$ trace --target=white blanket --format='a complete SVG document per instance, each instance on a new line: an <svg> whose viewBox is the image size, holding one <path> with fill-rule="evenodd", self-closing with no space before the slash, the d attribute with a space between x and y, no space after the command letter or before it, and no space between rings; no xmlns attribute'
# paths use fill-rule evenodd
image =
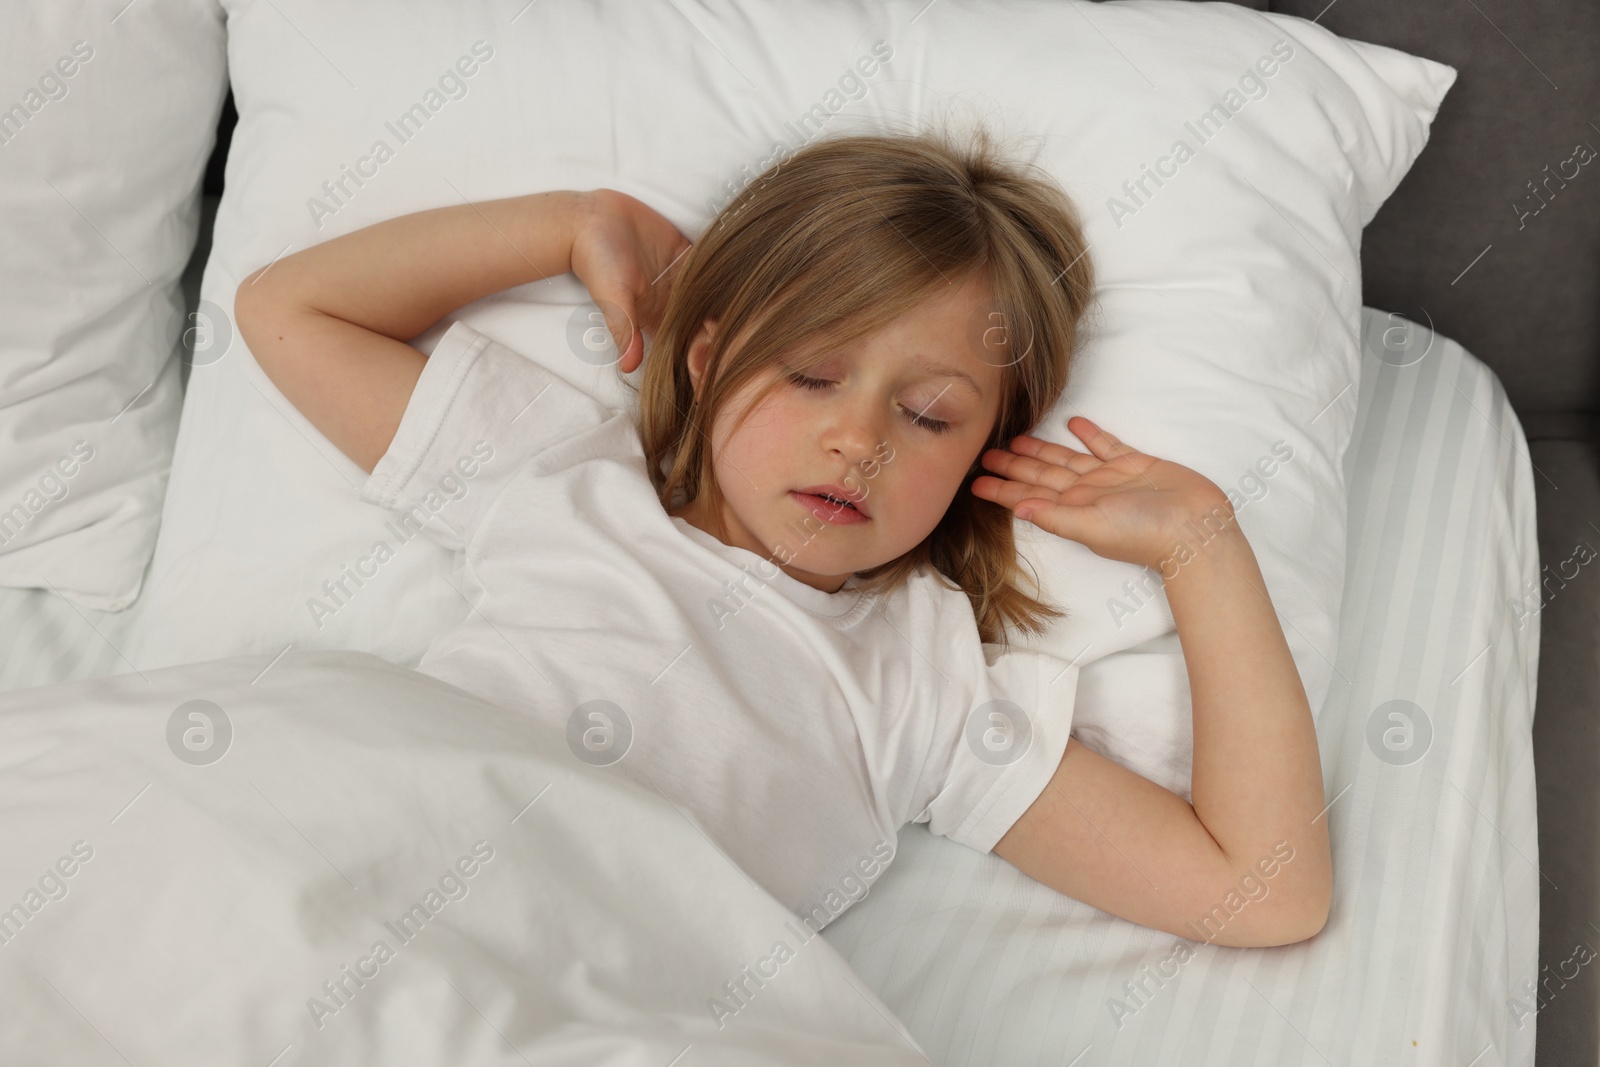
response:
<svg viewBox="0 0 1600 1067"><path fill-rule="evenodd" d="M234 659L0 694L0 1061L8 1065L83 1063L288 1065L318 1063L447 1064L907 1064L927 1061L890 1011L837 954L734 866L695 824L662 796L576 759L564 737L427 677L363 653L322 651Z"/></svg>

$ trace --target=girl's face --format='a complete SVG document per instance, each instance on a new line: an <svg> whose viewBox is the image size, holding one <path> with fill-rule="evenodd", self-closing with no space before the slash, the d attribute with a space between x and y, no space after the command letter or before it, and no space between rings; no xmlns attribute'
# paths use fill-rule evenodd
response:
<svg viewBox="0 0 1600 1067"><path fill-rule="evenodd" d="M988 292L982 279L973 278L946 291L804 373L805 383L782 365L767 369L727 402L713 426L713 468L722 497L727 543L769 558L793 578L827 592L837 592L851 574L894 560L921 542L941 520L986 442L998 412L1005 355L1003 348L978 349L972 338L981 337ZM709 319L691 345L686 358L698 394L715 322ZM671 513L713 534L702 496ZM733 433L730 428L760 389L776 378L783 382ZM854 509L798 493L832 484Z"/></svg>

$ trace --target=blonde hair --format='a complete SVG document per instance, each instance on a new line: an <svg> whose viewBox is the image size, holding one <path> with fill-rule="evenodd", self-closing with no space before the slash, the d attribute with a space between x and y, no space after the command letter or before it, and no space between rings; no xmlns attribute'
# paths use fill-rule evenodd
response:
<svg viewBox="0 0 1600 1067"><path fill-rule="evenodd" d="M664 509L706 493L705 510L720 527L722 509L709 446L717 414L730 397L780 359L797 372L827 359L828 347L864 338L961 279L986 279L993 313L968 332L983 351L995 331L983 328L998 314L1006 359L998 414L984 449L1003 446L1040 423L1066 386L1071 360L1080 345L1079 322L1094 296L1094 277L1077 211L1042 168L1003 160L980 123L964 148L943 132L841 136L814 142L765 171L727 204L673 269L672 290L639 383L639 431L648 469ZM970 493L971 480L985 472L976 459L943 518L924 540L898 558L855 574L857 588L887 594L927 564L969 595L983 642L1008 641L1007 623L1037 634L1062 612L1024 591L1010 509ZM698 401L687 363L689 346L707 318L716 320ZM742 413L748 415L784 379L781 374Z"/></svg>

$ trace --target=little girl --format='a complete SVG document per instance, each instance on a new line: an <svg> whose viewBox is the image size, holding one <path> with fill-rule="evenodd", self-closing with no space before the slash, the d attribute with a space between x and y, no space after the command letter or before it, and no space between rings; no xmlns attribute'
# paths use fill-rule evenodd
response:
<svg viewBox="0 0 1600 1067"><path fill-rule="evenodd" d="M1059 398L1095 283L1073 205L1045 175L1000 159L982 128L966 148L935 134L835 137L808 146L746 187L693 244L642 202L616 191L553 192L416 212L334 239L256 270L237 290L236 323L262 369L313 424L370 475L362 499L405 510L444 480L467 487L425 521L433 537L462 552L469 617L434 640L418 669L565 731L575 756L656 789L692 817L741 869L818 930L867 891L907 821L1003 859L1058 891L1148 927L1226 945L1267 946L1310 938L1326 923L1332 887L1322 779L1311 712L1256 561L1222 490L1194 470L1138 452L1083 416L1068 421L1088 454L1027 435ZM1008 625L1037 632L1056 611L1024 591L1013 539L1013 518L1161 573L1185 655L1193 702L1192 804L1068 738L1078 668L1006 641ZM426 357L405 342L479 297L570 271L586 283L618 345L622 373L639 369L637 417L610 408L459 321Z"/></svg>

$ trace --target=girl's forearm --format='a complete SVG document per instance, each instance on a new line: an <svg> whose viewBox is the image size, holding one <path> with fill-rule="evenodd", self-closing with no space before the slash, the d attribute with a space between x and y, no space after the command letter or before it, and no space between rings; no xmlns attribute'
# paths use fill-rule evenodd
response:
<svg viewBox="0 0 1600 1067"><path fill-rule="evenodd" d="M573 241L592 200L582 193L554 192L429 210L385 221L289 256L256 271L241 283L235 295L234 319L256 362L282 393L325 437L367 472L373 470L390 445L427 358L406 343L452 311L488 294L570 270Z"/></svg>
<svg viewBox="0 0 1600 1067"><path fill-rule="evenodd" d="M1169 562L1163 573L1166 593L1179 634L1191 687L1194 745L1191 789L1193 810L1237 870L1253 867L1274 855L1274 847L1285 840L1294 850L1293 860L1282 866L1282 877L1309 886L1327 883L1331 867L1326 818L1317 818L1326 804L1314 723L1302 683L1270 599L1255 554L1230 513L1219 531L1214 521L1188 546L1192 554L1185 563Z"/></svg>
<svg viewBox="0 0 1600 1067"><path fill-rule="evenodd" d="M285 257L249 276L240 289L266 285L274 302L314 310L400 341L409 341L450 312L492 293L570 271L573 238L587 206L586 193L556 191L431 209L380 222Z"/></svg>

